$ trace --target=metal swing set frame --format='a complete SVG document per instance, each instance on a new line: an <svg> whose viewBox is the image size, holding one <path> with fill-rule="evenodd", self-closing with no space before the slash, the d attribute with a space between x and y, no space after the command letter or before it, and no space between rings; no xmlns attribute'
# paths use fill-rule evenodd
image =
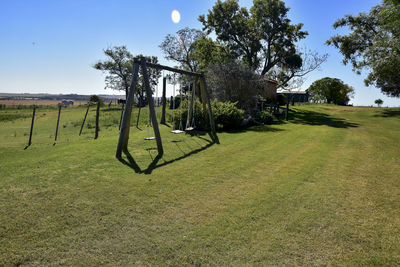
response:
<svg viewBox="0 0 400 267"><path fill-rule="evenodd" d="M148 101L150 117L152 123L158 151L158 155L162 156L164 152L155 110L149 78L148 67L154 69L170 71L176 73L187 75L195 78L195 84L192 90L192 101L190 101L189 109L194 108L194 94L195 86L199 80L200 86L203 114L207 121L208 120L210 127L210 135L214 142L218 143L218 138L216 134L215 125L211 106L209 96L207 90L207 86L204 74L195 72L187 71L162 65L146 62L145 57L133 59L133 72L132 79L124 111L117 148L116 153L116 157L120 159L123 151L127 152L129 137L131 116L135 89L137 82L139 73L139 69L141 66L144 80L145 89Z"/></svg>

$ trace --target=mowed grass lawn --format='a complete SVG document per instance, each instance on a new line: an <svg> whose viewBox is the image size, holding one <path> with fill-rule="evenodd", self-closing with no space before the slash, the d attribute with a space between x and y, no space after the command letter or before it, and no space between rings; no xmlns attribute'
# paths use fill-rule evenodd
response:
<svg viewBox="0 0 400 267"><path fill-rule="evenodd" d="M341 107L326 105L297 106L290 121L241 131L219 133L220 144L213 144L207 135L172 135L166 126L161 126L165 155L157 161L155 141L143 141L147 129L141 124L142 131L132 128L129 149L134 162L127 157L123 163L115 158L118 130L119 110L108 111L108 119L102 119L99 140L93 140L93 128L85 128L83 136L77 136L85 108L68 109L62 114L59 141L53 146L56 110L39 111L32 146L24 150L28 137L30 116L0 122L0 265L73 265L86 266L109 265L306 265L382 265L392 266L400 264L400 109Z"/></svg>

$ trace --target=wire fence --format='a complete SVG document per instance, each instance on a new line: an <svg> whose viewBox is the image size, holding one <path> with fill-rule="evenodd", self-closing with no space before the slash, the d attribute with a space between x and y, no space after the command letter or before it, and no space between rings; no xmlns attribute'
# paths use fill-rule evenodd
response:
<svg viewBox="0 0 400 267"><path fill-rule="evenodd" d="M31 140L32 144L39 145L53 145L56 143L66 143L78 140L85 140L94 139L96 128L96 105L91 105L87 113L87 105L72 107L61 107L59 122L57 131L57 124L59 109L57 106L51 107L36 107ZM33 111L32 107L26 108L8 108L0 110L0 147L20 146L23 147L28 145L30 134ZM98 138L100 139L109 136L118 136L119 132L121 116L123 111L123 105L111 104L99 108L99 129ZM139 108L134 106L131 117L131 127L137 126L144 131L149 124L149 115L148 106L141 108L139 117L138 119ZM161 117L161 107L156 107L158 122ZM81 134L79 135L86 112L87 116ZM57 132L57 140L55 140L56 130Z"/></svg>

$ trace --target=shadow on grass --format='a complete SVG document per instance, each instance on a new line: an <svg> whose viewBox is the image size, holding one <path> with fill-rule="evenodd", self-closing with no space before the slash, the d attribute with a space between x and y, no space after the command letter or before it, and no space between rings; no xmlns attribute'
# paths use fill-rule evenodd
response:
<svg viewBox="0 0 400 267"><path fill-rule="evenodd" d="M380 112L374 115L376 117L400 117L400 109L385 109Z"/></svg>
<svg viewBox="0 0 400 267"><path fill-rule="evenodd" d="M359 124L347 121L344 119L334 117L327 114L318 112L310 111L301 111L297 111L294 113L290 113L288 118L290 123L321 126L323 125L338 128L347 128L358 127Z"/></svg>
<svg viewBox="0 0 400 267"><path fill-rule="evenodd" d="M118 158L119 161L125 165L133 169L136 173L141 174L151 174L154 169L165 166L193 155L198 153L207 149L216 143L215 141L211 141L201 136L196 136L200 139L204 140L208 142L207 144L191 151L189 153L185 153L179 146L178 143L183 142L182 140L172 141L176 144L178 148L183 154L182 156L175 158L171 160L165 161L159 164L160 159L162 159L162 155L158 155L153 158L152 154L149 152L152 150L157 150L157 148L148 148L147 150L149 154L152 161L147 167L146 169L142 170L133 158L129 151L123 151L126 157L126 161L124 158ZM209 134L212 140L214 140L211 134Z"/></svg>
<svg viewBox="0 0 400 267"><path fill-rule="evenodd" d="M285 131L284 129L276 128L269 125L259 125L255 126L252 126L245 128L233 130L225 131L227 133L242 133L251 131L256 132L274 132Z"/></svg>

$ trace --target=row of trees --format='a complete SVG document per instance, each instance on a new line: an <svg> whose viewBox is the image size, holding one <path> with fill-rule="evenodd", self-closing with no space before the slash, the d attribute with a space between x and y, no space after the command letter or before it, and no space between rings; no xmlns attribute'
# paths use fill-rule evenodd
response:
<svg viewBox="0 0 400 267"><path fill-rule="evenodd" d="M302 29L303 24L292 24L287 15L289 10L281 0L253 0L253 6L249 9L239 6L238 0L218 0L207 14L198 17L203 26L202 30L186 28L179 30L175 35L169 34L159 46L167 59L173 61L181 68L193 71L212 73L216 70L227 79L235 78L230 89L223 85L217 77L213 77L217 83L211 83L210 87L215 92L213 96L220 98L225 95L224 100L239 101L242 107L249 106L249 99L253 99L257 95L256 82L250 83L248 81L260 81L264 76L277 80L279 88L292 88L301 85L304 75L318 68L326 59L328 55L320 55L316 52L297 47L297 42L303 39L309 34ZM125 46L109 48L104 51L107 56L107 60L97 62L94 67L107 73L106 80L106 88L128 91L131 77L133 55L127 50ZM152 78L155 83L159 73L153 73ZM141 98L141 82L136 93ZM148 57L153 63L158 61L156 57ZM241 84L238 89L237 84Z"/></svg>
<svg viewBox="0 0 400 267"><path fill-rule="evenodd" d="M266 77L276 80L278 88L290 90L301 86L305 75L319 68L321 64L327 60L327 55L321 55L306 48L297 47L299 41L307 37L308 33L302 29L304 24L293 24L288 17L289 8L281 0L253 0L253 4L249 9L240 6L238 0L218 0L208 12L198 18L203 26L202 30L186 28L180 30L175 34L168 34L160 45L165 58L174 62L181 68L192 71L205 72L209 81L212 96L221 100L237 101L242 108L248 107L259 92L260 82ZM373 8L370 13L350 16L340 19L334 24L334 28L350 26L350 34L333 36L327 43L338 48L344 56L344 64L351 62L355 71L366 68L371 71L365 83L375 85L388 95L399 96L400 50L400 15L399 0L383 0L382 4ZM134 56L123 46L104 49L107 59L96 63L94 67L107 73L106 80L106 88L124 90L128 94L132 70L132 60ZM314 99L334 103L347 102L354 93L354 89L336 78L325 78L313 83L308 90ZM136 92L137 99L143 99L143 84L141 74ZM152 69L150 75L152 85L156 84L161 72ZM145 57L149 62L158 63L157 56Z"/></svg>

